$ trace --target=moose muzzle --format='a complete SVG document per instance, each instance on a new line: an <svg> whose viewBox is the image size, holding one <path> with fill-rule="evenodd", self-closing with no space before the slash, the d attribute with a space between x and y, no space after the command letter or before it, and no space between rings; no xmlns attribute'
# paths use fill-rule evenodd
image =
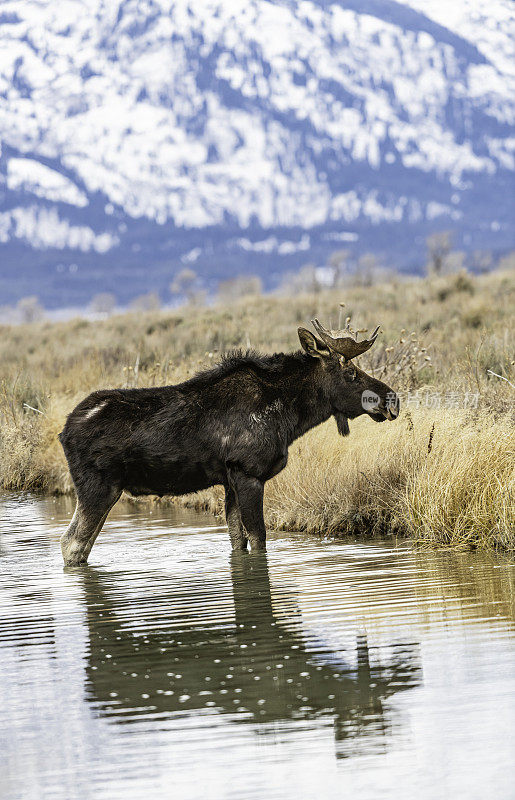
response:
<svg viewBox="0 0 515 800"><path fill-rule="evenodd" d="M364 390L362 394L361 402L364 409L368 414L377 419L377 417L392 421L398 417L400 409L400 402L397 394L392 391L388 393L384 401L375 392L368 390Z"/></svg>

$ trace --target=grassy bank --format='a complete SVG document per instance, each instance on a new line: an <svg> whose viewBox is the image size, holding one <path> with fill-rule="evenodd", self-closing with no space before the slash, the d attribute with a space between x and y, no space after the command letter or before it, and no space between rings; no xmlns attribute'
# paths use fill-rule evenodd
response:
<svg viewBox="0 0 515 800"><path fill-rule="evenodd" d="M397 424L376 426L367 419L354 421L351 438L342 440L337 437L335 423L330 421L292 446L288 468L268 484L266 495L267 526L275 529L304 530L314 533L383 534L410 535L420 542L437 545L513 548L515 516L515 446L512 423L506 418L497 419L491 414L484 419L472 420L460 411L444 412L437 417L433 412L419 411L409 417L403 416ZM217 513L222 511L223 491L210 489L191 498L191 505Z"/></svg>
<svg viewBox="0 0 515 800"><path fill-rule="evenodd" d="M98 322L39 323L0 328L0 487L65 493L73 490L57 437L67 413L91 390L105 387L161 385L184 379L231 347L253 347L267 351L297 348L296 327L315 317L337 324L339 303L344 300L343 316L350 315L356 327L382 323L381 342L361 359L361 366L405 393L418 391L418 406L407 406L396 423L379 425L363 418L351 424L351 437L339 438L333 420L306 435L291 448L289 467L268 485L266 500L267 523L272 527L320 532L408 534L431 544L515 548L515 479L514 388L515 331L512 316L515 303L515 282L511 274L499 272L474 278L464 274L435 279L399 281L386 285L290 298L256 297L230 307L125 314ZM220 509L220 491L215 489L189 500L216 511Z"/></svg>

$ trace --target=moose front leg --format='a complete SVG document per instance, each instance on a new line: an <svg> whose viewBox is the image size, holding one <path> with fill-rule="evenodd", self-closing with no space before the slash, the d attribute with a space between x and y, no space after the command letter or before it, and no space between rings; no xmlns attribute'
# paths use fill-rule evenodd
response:
<svg viewBox="0 0 515 800"><path fill-rule="evenodd" d="M259 479L249 476L237 469L230 469L229 474L230 483L235 492L241 520L245 533L252 550L266 550L266 532L263 514L263 502L264 484Z"/></svg>
<svg viewBox="0 0 515 800"><path fill-rule="evenodd" d="M225 488L225 514L233 551L246 551L248 542L244 528L242 523L235 490L232 486L228 485Z"/></svg>

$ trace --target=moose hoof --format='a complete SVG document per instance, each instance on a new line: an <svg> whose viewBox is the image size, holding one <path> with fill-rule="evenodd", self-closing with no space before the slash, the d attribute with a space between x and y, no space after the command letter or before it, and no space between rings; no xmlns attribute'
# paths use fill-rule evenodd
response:
<svg viewBox="0 0 515 800"><path fill-rule="evenodd" d="M87 560L87 557L84 553L84 545L77 541L66 539L64 536L61 540L61 546L62 554L65 566L79 566L85 564Z"/></svg>
<svg viewBox="0 0 515 800"><path fill-rule="evenodd" d="M257 551L265 551L266 549L266 540L258 539L251 539L249 540L251 549L252 552Z"/></svg>

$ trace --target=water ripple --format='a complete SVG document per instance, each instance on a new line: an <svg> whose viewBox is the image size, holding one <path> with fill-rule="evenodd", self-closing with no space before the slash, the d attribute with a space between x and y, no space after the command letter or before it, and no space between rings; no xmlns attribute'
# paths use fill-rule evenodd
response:
<svg viewBox="0 0 515 800"><path fill-rule="evenodd" d="M230 556L226 530L212 520L186 511L118 504L85 569L63 570L57 541L72 511L67 499L40 499L12 494L4 497L0 513L0 768L4 777L2 798L139 798L143 796L191 798L277 798L346 797L355 792L362 798L435 798L435 785L442 787L441 797L509 797L514 687L514 570L508 559L490 555L421 552L383 542L325 541L298 534L271 535L268 555Z"/></svg>

